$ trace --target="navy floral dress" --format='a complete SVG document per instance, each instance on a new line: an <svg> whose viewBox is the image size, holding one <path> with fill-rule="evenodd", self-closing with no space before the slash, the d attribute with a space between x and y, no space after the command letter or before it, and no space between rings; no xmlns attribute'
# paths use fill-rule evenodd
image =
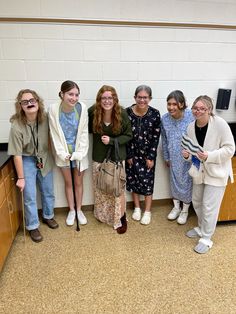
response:
<svg viewBox="0 0 236 314"><path fill-rule="evenodd" d="M133 165L131 166L126 162L126 168L127 190L132 192L146 196L153 194L154 181L155 169L157 150L158 145L160 136L160 126L161 120L159 111L149 105L147 113L143 116L137 116L133 110L133 106L126 108L132 126L133 138L127 145L127 159L133 159ZM146 159L154 160L154 167L150 169L147 168L146 163Z"/></svg>

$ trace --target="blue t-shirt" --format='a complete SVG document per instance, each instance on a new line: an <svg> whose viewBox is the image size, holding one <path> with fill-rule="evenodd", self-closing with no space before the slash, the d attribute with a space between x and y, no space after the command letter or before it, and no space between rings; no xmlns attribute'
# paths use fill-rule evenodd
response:
<svg viewBox="0 0 236 314"><path fill-rule="evenodd" d="M63 131L68 147L69 153L72 154L75 150L75 146L78 128L81 114L81 104L77 103L75 106L73 111L69 112L63 112L60 107L60 110L59 121Z"/></svg>

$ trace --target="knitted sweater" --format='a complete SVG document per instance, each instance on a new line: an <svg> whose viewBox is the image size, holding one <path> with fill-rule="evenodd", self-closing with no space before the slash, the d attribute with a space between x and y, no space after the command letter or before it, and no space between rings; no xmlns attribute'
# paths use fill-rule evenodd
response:
<svg viewBox="0 0 236 314"><path fill-rule="evenodd" d="M130 121L126 112L122 107L121 115L122 123L121 130L119 134L113 134L111 125L107 126L103 123L103 135L106 135L110 137L110 141L109 145L105 145L101 140L101 134L95 133L93 131L93 124L94 110L95 106L94 105L88 109L89 117L89 132L93 134L93 139L92 160L98 162L102 162L105 158L110 145L114 148L114 138L117 138L119 145L119 155L121 160L126 160L126 144L132 137L132 133ZM114 149L112 149L111 159L114 161L115 160Z"/></svg>
<svg viewBox="0 0 236 314"><path fill-rule="evenodd" d="M53 147L55 151L55 161L58 167L64 167L69 166L69 160L65 160L65 158L69 153L68 147L66 141L63 131L60 125L59 119L60 107L60 103L50 105L48 113L49 113L49 120L50 132L53 144ZM88 133L88 117L86 105L84 103L80 102L82 110L81 111L81 115L77 135L75 146L75 152L80 153L80 160L76 162L78 168L82 171L88 168L88 158L87 156L89 144Z"/></svg>
<svg viewBox="0 0 236 314"><path fill-rule="evenodd" d="M202 184L202 183L214 186L223 186L227 185L227 182L230 176L232 183L233 181L233 177L231 159L234 154L235 150L235 145L233 136L229 126L225 120L217 116L209 117L208 128L203 147L203 151L207 151L208 155L207 160L201 163L200 168L197 175L193 177L194 184ZM198 144L197 139L195 133L195 122L192 122L188 127L187 131L187 135L192 139L195 144ZM190 170L190 176L191 174L191 168Z"/></svg>

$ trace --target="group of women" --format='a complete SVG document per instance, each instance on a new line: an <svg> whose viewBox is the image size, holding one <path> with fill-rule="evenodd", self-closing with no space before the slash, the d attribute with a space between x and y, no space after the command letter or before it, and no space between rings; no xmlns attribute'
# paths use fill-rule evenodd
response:
<svg viewBox="0 0 236 314"><path fill-rule="evenodd" d="M151 210L157 151L160 137L162 133L162 148L165 162L170 171L170 185L174 206L167 218L184 225L187 220L189 207L192 202L198 218L198 226L188 231L186 236L200 238L194 250L199 253L206 253L213 244L211 238L215 230L220 205L228 179L232 175L231 158L235 151L234 139L227 123L222 119L213 115L213 101L207 96L201 96L196 99L191 110L187 109L185 98L182 92L177 89L167 96L167 112L161 119L159 111L151 106L152 92L150 86L142 85L137 87L134 94L135 104L125 109L121 107L116 90L112 86L104 85L98 91L95 104L87 110L85 104L79 100L80 88L74 81L64 81L59 94L59 102L50 106L47 114L44 109L43 103L37 92L27 89L19 91L15 104L16 112L11 118L12 123L8 147L8 153L13 156L18 179L16 184L24 194L26 227L33 241L40 242L43 238L39 230L39 222L36 193L36 183L38 183L41 194L42 206L42 221L54 230L58 225L54 218L54 201L52 169L53 165L52 151L56 165L60 168L65 184L65 192L69 209L65 224L72 226L75 222L76 212L80 224L85 225L88 221L81 209L82 204L84 171L88 168L89 133L93 133L92 159L94 198L94 215L99 221L109 224L121 235L127 231L126 204L126 192L124 188L119 197L107 194L97 188L96 183L101 164L111 149L111 159L115 160L115 142L118 142L120 159L126 170L126 188L132 195L134 206L132 218L147 226L151 221ZM144 209L140 205L140 195L144 196ZM73 181L70 174L73 173Z"/></svg>

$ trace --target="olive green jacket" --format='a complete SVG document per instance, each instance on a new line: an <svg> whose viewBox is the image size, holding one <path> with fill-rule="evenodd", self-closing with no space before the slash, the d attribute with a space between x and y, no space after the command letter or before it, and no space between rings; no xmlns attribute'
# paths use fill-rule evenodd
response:
<svg viewBox="0 0 236 314"><path fill-rule="evenodd" d="M126 145L132 138L132 133L131 124L128 116L125 110L122 107L121 117L122 115L122 124L121 129L119 134L113 134L111 125L107 126L103 123L103 134L93 133L93 121L94 105L88 109L89 119L89 132L93 134L93 140L92 157L93 161L102 162L106 158L107 152L110 146L113 146L111 157L113 161L115 160L114 147L114 139L117 138L119 146L119 154L120 160L126 160ZM101 135L106 135L110 137L110 141L109 145L105 145L101 140Z"/></svg>

